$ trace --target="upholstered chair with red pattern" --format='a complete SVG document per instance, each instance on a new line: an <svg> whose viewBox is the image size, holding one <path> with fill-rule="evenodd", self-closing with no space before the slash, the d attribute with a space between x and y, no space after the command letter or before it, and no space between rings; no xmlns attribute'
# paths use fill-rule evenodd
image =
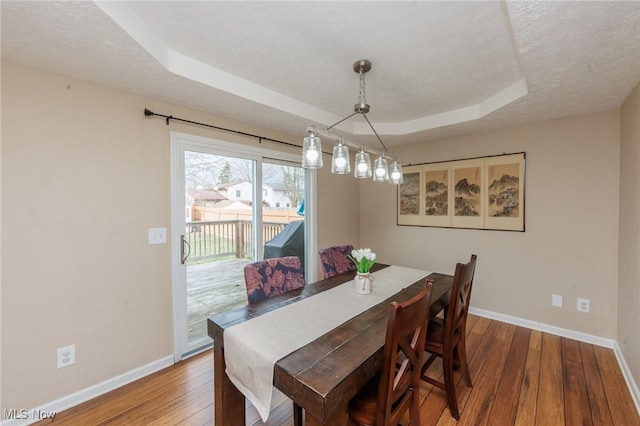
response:
<svg viewBox="0 0 640 426"><path fill-rule="evenodd" d="M303 287L305 284L304 272L302 268L300 259L296 256L283 257L267 259L246 265L244 269L244 274L247 294L249 303L253 303Z"/></svg>
<svg viewBox="0 0 640 426"><path fill-rule="evenodd" d="M356 266L347 256L355 248L351 245L342 245L340 246L335 246L319 250L319 254L323 273L323 278L330 278L343 273L355 270Z"/></svg>

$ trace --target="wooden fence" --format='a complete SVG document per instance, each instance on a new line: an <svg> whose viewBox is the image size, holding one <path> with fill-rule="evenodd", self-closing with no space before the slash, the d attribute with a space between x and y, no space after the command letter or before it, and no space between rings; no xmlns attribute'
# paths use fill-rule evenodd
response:
<svg viewBox="0 0 640 426"><path fill-rule="evenodd" d="M193 263L208 259L214 259L220 257L233 256L237 258L252 257L252 248L254 243L252 222L243 220L224 220L222 221L211 221L189 222L186 225L185 239L190 247L190 253L187 263ZM262 229L263 242L271 240L283 230L287 223L263 222Z"/></svg>
<svg viewBox="0 0 640 426"><path fill-rule="evenodd" d="M242 209L236 209L220 208L204 206L191 206L191 217L193 221L233 221L237 220L244 221L251 221L253 214L252 208ZM298 215L296 209L279 209L273 208L269 209L265 208L261 212L263 223L288 223L297 220L303 220L304 216Z"/></svg>

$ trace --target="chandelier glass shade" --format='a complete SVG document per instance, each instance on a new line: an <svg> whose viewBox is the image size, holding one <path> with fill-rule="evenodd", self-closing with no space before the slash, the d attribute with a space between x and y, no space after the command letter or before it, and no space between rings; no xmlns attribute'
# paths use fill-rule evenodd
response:
<svg viewBox="0 0 640 426"><path fill-rule="evenodd" d="M369 153L364 150L364 148L360 148L362 149L356 154L355 159L355 168L354 177L359 178L368 178L372 176L371 163Z"/></svg>
<svg viewBox="0 0 640 426"><path fill-rule="evenodd" d="M321 139L317 136L313 130L309 130L308 136L304 138L303 143L302 167L310 169L317 169L323 166L322 152Z"/></svg>
<svg viewBox="0 0 640 426"><path fill-rule="evenodd" d="M342 137L338 142L338 144L333 147L332 163L332 167L331 171L335 174L348 174L351 170L350 165L350 161L349 150L348 146L344 145Z"/></svg>
<svg viewBox="0 0 640 426"><path fill-rule="evenodd" d="M393 163L391 167L389 181L393 184L399 184L403 183L403 176L402 167L396 158Z"/></svg>
<svg viewBox="0 0 640 426"><path fill-rule="evenodd" d="M377 182L389 182L389 171L387 159L381 155L375 160L374 167L373 180Z"/></svg>
<svg viewBox="0 0 640 426"><path fill-rule="evenodd" d="M358 101L354 106L354 112L346 117L326 128L326 131L319 131L313 126L308 127L309 135L303 139L302 168L317 169L323 167L321 141L317 134L321 133L323 137L328 137L337 141L337 144L333 147L331 172L335 174L350 174L350 160L348 146L361 149L356 153L354 167L354 178L368 178L373 176L373 180L379 182L388 182L399 185L403 181L402 166L397 158L389 155L387 148L366 115L370 110L370 106L366 101L365 75L371 68L371 63L367 60L358 60L353 65L353 71L359 74L360 84L360 95ZM346 140L340 136L329 133L330 129L357 114L362 115L384 149L380 151L368 148ZM368 151L378 154L372 171L370 156ZM393 163L389 169L389 160L393 160Z"/></svg>

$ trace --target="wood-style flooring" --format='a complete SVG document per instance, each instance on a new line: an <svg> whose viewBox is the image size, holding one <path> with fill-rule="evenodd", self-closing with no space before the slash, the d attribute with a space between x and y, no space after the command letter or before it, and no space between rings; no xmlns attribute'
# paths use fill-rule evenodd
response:
<svg viewBox="0 0 640 426"><path fill-rule="evenodd" d="M474 387L469 389L462 379L457 388L461 417L458 423L450 415L443 390L422 383L421 424L426 425L558 425L614 425L627 426L640 425L640 419L612 350L488 319L470 315L467 326L467 350ZM62 425L213 425L213 351L208 351L92 400L57 414L53 422ZM292 402L279 395L266 425L292 425ZM246 417L248 425L263 425L255 409L247 403ZM429 373L436 376L441 374L440 362L435 362ZM37 423L42 426L50 420Z"/></svg>

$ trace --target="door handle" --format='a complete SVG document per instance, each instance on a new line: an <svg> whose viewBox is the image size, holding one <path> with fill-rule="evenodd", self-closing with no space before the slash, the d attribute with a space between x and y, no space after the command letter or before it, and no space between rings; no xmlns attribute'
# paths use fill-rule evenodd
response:
<svg viewBox="0 0 640 426"><path fill-rule="evenodd" d="M181 259L181 264L185 264L185 263L188 258L190 254L190 245L187 240L186 240L184 235L180 235L180 239ZM186 244L187 249L185 253L185 246Z"/></svg>

